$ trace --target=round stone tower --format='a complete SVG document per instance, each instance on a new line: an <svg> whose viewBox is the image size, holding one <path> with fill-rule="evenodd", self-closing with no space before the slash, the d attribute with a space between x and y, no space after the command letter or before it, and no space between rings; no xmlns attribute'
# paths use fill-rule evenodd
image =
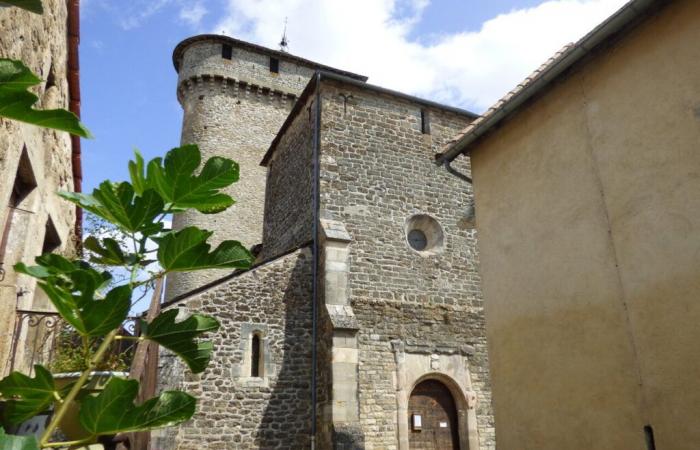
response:
<svg viewBox="0 0 700 450"><path fill-rule="evenodd" d="M249 248L261 242L265 196L266 169L260 165L260 161L291 110L296 99L317 70L331 71L361 81L367 81L365 77L324 66L289 54L220 35L200 35L183 40L174 50L173 60L178 76L177 97L184 110L181 144L198 144L204 160L213 156L222 156L234 159L240 166L240 180L228 190L237 203L223 213L215 215L188 213L177 215L172 226L177 229L192 225L214 231L216 240L237 239ZM168 298L190 291L222 276L229 271L209 271L169 276L167 294Z"/></svg>

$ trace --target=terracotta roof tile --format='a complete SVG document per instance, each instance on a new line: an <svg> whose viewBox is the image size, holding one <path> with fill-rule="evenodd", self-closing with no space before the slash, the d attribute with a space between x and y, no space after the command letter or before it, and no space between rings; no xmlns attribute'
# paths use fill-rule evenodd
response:
<svg viewBox="0 0 700 450"><path fill-rule="evenodd" d="M544 71L564 57L574 47L574 43L569 43L556 53L515 87L501 98L482 115L473 121L465 128L443 146L443 152L448 150L465 136L481 125L485 120L497 111L529 85L535 81Z"/></svg>

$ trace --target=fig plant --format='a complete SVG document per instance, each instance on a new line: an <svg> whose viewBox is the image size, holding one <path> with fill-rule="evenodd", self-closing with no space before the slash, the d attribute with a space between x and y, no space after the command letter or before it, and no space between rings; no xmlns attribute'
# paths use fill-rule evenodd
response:
<svg viewBox="0 0 700 450"><path fill-rule="evenodd" d="M139 381L111 378L101 393L92 396L81 393L93 370L100 366L114 342L121 339L150 340L178 355L193 373L205 371L212 353L212 342L200 340L201 334L216 330L220 323L214 318L199 313L177 322L178 309L166 310L149 322L142 321L140 337L120 336L117 332L131 310L133 293L137 288L173 272L229 268L241 269L249 267L253 257L239 241L223 241L213 249L209 242L212 232L190 226L177 231L164 227L165 217L191 211L207 214L219 213L232 205L235 201L221 190L238 181L239 169L236 162L222 157L212 157L201 166L201 156L197 145L186 145L167 152L165 158L156 158L147 163L138 152L129 164L130 180L116 183L104 181L91 194L60 192L60 196L113 225L132 246L127 250L111 237L93 235L86 238L83 244L89 251L87 260L79 259L70 260L57 254L45 254L36 258L36 265L17 264L14 270L35 278L61 316L80 336L85 348L96 348L78 380L67 389L58 389L49 370L37 364L34 378L15 371L0 381L0 393L5 401L5 420L16 425L54 407L52 418L39 443L33 438L10 436L0 432L0 446L16 441L19 448L28 449L75 446L96 442L100 436L148 430L177 424L189 419L194 413L196 399L185 392L167 391L138 405L134 404L139 388ZM73 402L79 403L79 421L90 437L73 442L52 442L51 437ZM126 269L130 275L121 283L114 283L112 273ZM156 260L159 269L146 278L138 276ZM101 270L106 266L114 270Z"/></svg>

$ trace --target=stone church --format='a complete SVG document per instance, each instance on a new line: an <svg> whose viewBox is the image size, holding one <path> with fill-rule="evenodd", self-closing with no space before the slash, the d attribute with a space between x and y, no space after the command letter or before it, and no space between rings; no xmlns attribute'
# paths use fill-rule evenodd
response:
<svg viewBox="0 0 700 450"><path fill-rule="evenodd" d="M472 194L469 183L434 164L434 155L477 115L368 84L366 77L225 36L201 35L182 41L174 51L174 63L179 76L177 94L184 111L182 143L197 143L205 156L222 155L240 162L242 180L231 190L238 203L227 212L213 217L199 214L179 216L175 228L194 225L213 230L219 239L238 239L254 250L257 260L249 271L176 274L168 279L166 307L212 314L221 320L222 328L214 335L215 353L209 370L194 376L165 354L161 361L163 387L177 387L195 393L200 399L196 418L180 427L155 434L154 449L494 449L495 443L484 319L474 228L466 210ZM465 157L452 170L468 175L469 162Z"/></svg>

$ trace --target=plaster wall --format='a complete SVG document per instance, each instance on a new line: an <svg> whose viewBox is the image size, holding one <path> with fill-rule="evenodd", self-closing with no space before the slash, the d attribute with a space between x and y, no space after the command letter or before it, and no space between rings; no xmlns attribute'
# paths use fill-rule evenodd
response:
<svg viewBox="0 0 700 450"><path fill-rule="evenodd" d="M700 280L700 155L697 150L700 134L700 49L695 44L700 38L700 3L678 0L666 6L604 50L599 51L471 149L483 285L499 449L602 449L645 448L644 425L653 427L657 448L694 449L700 444L696 418L700 415L700 360L697 356Z"/></svg>
<svg viewBox="0 0 700 450"><path fill-rule="evenodd" d="M73 230L75 222L75 209L56 195L56 190L73 190L70 134L0 118L0 234L7 221L10 211L8 207L22 153L25 153L37 186L21 204L22 210L15 210L2 267L4 274L0 280L0 374L6 374L15 317L15 308L47 310L53 308L31 278L15 273L12 267L18 261L32 262L35 256L41 254L48 220L52 221L61 243L56 251L66 253L73 250ZM0 8L0 56L20 60L44 81L30 90L40 97L35 107L42 109L61 108L68 109L66 2L62 0L44 0L43 4L45 11L41 16L14 7ZM14 369L26 369L20 356ZM20 352L28 345L24 338L17 346ZM46 81L53 77L53 84Z"/></svg>

